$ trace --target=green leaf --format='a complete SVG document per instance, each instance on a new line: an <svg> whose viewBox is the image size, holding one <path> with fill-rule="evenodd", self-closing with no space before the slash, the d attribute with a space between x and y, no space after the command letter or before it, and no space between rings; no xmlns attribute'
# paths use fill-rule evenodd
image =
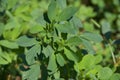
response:
<svg viewBox="0 0 120 80"><path fill-rule="evenodd" d="M47 59L47 57L51 56L52 53L54 53L54 51L51 46L48 45L47 47L43 48L43 52L46 57Z"/></svg>
<svg viewBox="0 0 120 80"><path fill-rule="evenodd" d="M24 74L22 76L23 80L27 80L25 79L30 80L38 80L40 73L40 65L39 64L35 64L31 66L30 65L30 69L22 73Z"/></svg>
<svg viewBox="0 0 120 80"><path fill-rule="evenodd" d="M0 0L0 12L3 12L6 8L7 4L6 6L7 3L7 0Z"/></svg>
<svg viewBox="0 0 120 80"><path fill-rule="evenodd" d="M85 47L87 49L88 53L94 54L95 52L92 46L91 42L85 39L81 38L82 42L82 43Z"/></svg>
<svg viewBox="0 0 120 80"><path fill-rule="evenodd" d="M88 75L92 75L90 74L95 75L102 69L102 66L101 65L97 65L95 66L94 67L94 68L88 71L87 74Z"/></svg>
<svg viewBox="0 0 120 80"><path fill-rule="evenodd" d="M7 0L8 5L7 3L7 9L9 9L14 8L18 0Z"/></svg>
<svg viewBox="0 0 120 80"><path fill-rule="evenodd" d="M21 5L18 7L17 8L15 11L15 15L18 17L20 17L21 13L28 11L30 6L25 4Z"/></svg>
<svg viewBox="0 0 120 80"><path fill-rule="evenodd" d="M102 28L102 33L105 34L108 32L111 32L111 28L110 23L104 20L101 22Z"/></svg>
<svg viewBox="0 0 120 80"><path fill-rule="evenodd" d="M21 34L21 29L18 27L14 28L10 33L11 33L11 39L14 40ZM10 34L9 35L10 37Z"/></svg>
<svg viewBox="0 0 120 80"><path fill-rule="evenodd" d="M118 73L114 73L110 78L110 80L120 80L120 74Z"/></svg>
<svg viewBox="0 0 120 80"><path fill-rule="evenodd" d="M8 31L4 31L3 34L4 39L11 40L11 36L12 32L11 30L6 30Z"/></svg>
<svg viewBox="0 0 120 80"><path fill-rule="evenodd" d="M41 46L38 44L29 49L27 53L25 54L26 56L26 60L29 65L33 64L34 62L35 64L35 56L36 58L38 53L39 55L41 51Z"/></svg>
<svg viewBox="0 0 120 80"><path fill-rule="evenodd" d="M0 64L4 65L2 64L8 64L12 62L12 60L9 54L5 52L1 53L0 54Z"/></svg>
<svg viewBox="0 0 120 80"><path fill-rule="evenodd" d="M77 31L73 28L75 27L70 24L71 23L66 23L64 24L56 24L55 26L58 30L58 31L62 33L66 33L75 34Z"/></svg>
<svg viewBox="0 0 120 80"><path fill-rule="evenodd" d="M56 0L59 7L62 9L66 8L67 4L66 6L66 0Z"/></svg>
<svg viewBox="0 0 120 80"><path fill-rule="evenodd" d="M38 15L40 16L36 18L38 19L35 20L36 23L43 27L45 27L47 22L45 20L43 15L44 15L42 12Z"/></svg>
<svg viewBox="0 0 120 80"><path fill-rule="evenodd" d="M55 1L53 0L52 0L49 6L48 7L48 16L51 21L54 20L55 20L57 12L57 5Z"/></svg>
<svg viewBox="0 0 120 80"><path fill-rule="evenodd" d="M3 58L1 56L0 58L0 65L9 64L9 62Z"/></svg>
<svg viewBox="0 0 120 80"><path fill-rule="evenodd" d="M12 42L7 40L0 40L0 45L11 49L17 49L18 48L18 44L16 42Z"/></svg>
<svg viewBox="0 0 120 80"><path fill-rule="evenodd" d="M20 27L20 23L18 22L17 18L13 18L9 20L5 26L5 30L9 30L15 28L16 27Z"/></svg>
<svg viewBox="0 0 120 80"><path fill-rule="evenodd" d="M98 73L98 78L102 80L109 80L112 75L112 73L113 73L111 69L107 67L105 67L101 69Z"/></svg>
<svg viewBox="0 0 120 80"><path fill-rule="evenodd" d="M92 68L95 64L95 58L92 54L88 54L84 56L82 60L79 64L79 68L80 70L84 69L88 69Z"/></svg>
<svg viewBox="0 0 120 80"><path fill-rule="evenodd" d="M19 37L17 40L17 44L20 46L25 47L29 47L34 45L38 43L35 39L36 38L28 38L28 37L24 35L24 36Z"/></svg>
<svg viewBox="0 0 120 80"><path fill-rule="evenodd" d="M3 34L3 37L6 39L14 41L17 37L21 34L22 30L20 27L16 27L11 30L5 30Z"/></svg>
<svg viewBox="0 0 120 80"><path fill-rule="evenodd" d="M54 73L55 80L58 80L60 77L60 71L58 71Z"/></svg>
<svg viewBox="0 0 120 80"><path fill-rule="evenodd" d="M34 26L30 28L30 33L34 34L37 33L38 33L44 30L42 26Z"/></svg>
<svg viewBox="0 0 120 80"><path fill-rule="evenodd" d="M30 21L31 19L31 17L27 15L23 14L17 14L17 18L18 17L23 20L26 21Z"/></svg>
<svg viewBox="0 0 120 80"><path fill-rule="evenodd" d="M43 15L42 11L38 8L34 9L33 9L31 13L32 19L34 20L40 17L40 16L44 16Z"/></svg>
<svg viewBox="0 0 120 80"><path fill-rule="evenodd" d="M31 20L29 25L30 27L30 33L34 34L35 33L41 32L45 29L42 28L45 28L46 24L46 22L43 15L45 14L39 9L36 9L31 12L32 20Z"/></svg>
<svg viewBox="0 0 120 80"><path fill-rule="evenodd" d="M4 31L4 24L2 23L0 23L0 37Z"/></svg>
<svg viewBox="0 0 120 80"><path fill-rule="evenodd" d="M52 53L49 59L49 61L47 69L53 72L55 72L57 68L56 60L55 57L54 53Z"/></svg>
<svg viewBox="0 0 120 80"><path fill-rule="evenodd" d="M78 61L77 57L74 52L71 51L66 48L64 48L64 53L68 59L73 61L76 62Z"/></svg>
<svg viewBox="0 0 120 80"><path fill-rule="evenodd" d="M102 55L98 55L96 56L95 57L95 63L97 64L101 62L102 60Z"/></svg>
<svg viewBox="0 0 120 80"><path fill-rule="evenodd" d="M74 16L73 17L70 21L74 26L75 28L79 30L79 28L82 28L83 26L82 22L81 21L78 17Z"/></svg>
<svg viewBox="0 0 120 80"><path fill-rule="evenodd" d="M104 0L99 1L99 2L95 0L92 0L91 2L96 5L98 5L99 8L104 8L105 5Z"/></svg>
<svg viewBox="0 0 120 80"><path fill-rule="evenodd" d="M57 54L56 55L57 61L60 66L64 66L65 62L65 60L61 54L59 53Z"/></svg>
<svg viewBox="0 0 120 80"><path fill-rule="evenodd" d="M83 27L82 23L78 17L75 16L74 15L70 21L70 24L74 27L74 31L78 34L79 33L79 29Z"/></svg>
<svg viewBox="0 0 120 80"><path fill-rule="evenodd" d="M68 7L64 9L59 15L59 19L57 20L61 21L65 21L72 17L78 10L78 8L74 7Z"/></svg>
<svg viewBox="0 0 120 80"><path fill-rule="evenodd" d="M100 42L104 39L101 37L101 35L89 32L84 32L81 36L89 40L96 42Z"/></svg>
<svg viewBox="0 0 120 80"><path fill-rule="evenodd" d="M67 40L67 44L70 45L74 46L73 45L79 46L82 41L79 37L75 36L70 38Z"/></svg>
<svg viewBox="0 0 120 80"><path fill-rule="evenodd" d="M82 25L84 25L84 29L87 31L91 32L95 32L96 28L95 30L93 23L87 22L86 22Z"/></svg>

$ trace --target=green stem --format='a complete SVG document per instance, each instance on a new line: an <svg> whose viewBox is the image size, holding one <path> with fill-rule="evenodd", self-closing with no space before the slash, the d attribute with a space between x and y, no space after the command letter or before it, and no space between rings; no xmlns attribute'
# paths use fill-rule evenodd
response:
<svg viewBox="0 0 120 80"><path fill-rule="evenodd" d="M110 43L108 43L109 48L113 59L114 64L116 64L116 61L114 53L111 46L113 45L111 45L111 41L109 41Z"/></svg>

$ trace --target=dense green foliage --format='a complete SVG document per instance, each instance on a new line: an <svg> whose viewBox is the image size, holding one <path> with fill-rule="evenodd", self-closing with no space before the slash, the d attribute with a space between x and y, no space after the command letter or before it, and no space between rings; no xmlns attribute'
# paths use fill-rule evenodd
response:
<svg viewBox="0 0 120 80"><path fill-rule="evenodd" d="M13 79L19 80L18 78L22 78L20 80L78 80L120 80L120 50L119 52L120 44L120 38L119 40L120 34L120 5L119 7L120 1L118 0L78 0L0 0L0 80L15 80Z"/></svg>

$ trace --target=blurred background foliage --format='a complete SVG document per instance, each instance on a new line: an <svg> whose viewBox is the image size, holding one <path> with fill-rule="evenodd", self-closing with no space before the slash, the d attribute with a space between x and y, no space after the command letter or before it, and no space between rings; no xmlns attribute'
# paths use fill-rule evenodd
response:
<svg viewBox="0 0 120 80"><path fill-rule="evenodd" d="M0 80L20 80L21 74L19 67L20 66L22 65L21 54L25 53L24 52L24 49L20 47L15 43L14 42L18 37L25 34L26 35L30 35L29 33L29 29L32 27L40 24L45 25L45 22L41 22L41 19L44 18L40 16L42 15L46 15L47 9L50 2L50 0L0 0ZM116 72L120 73L120 0L67 0L68 7L69 6L73 5L78 7L80 7L78 12L75 15L81 20L80 23L82 26L80 30L81 32L88 31L96 33L100 33L103 36L104 40L103 42L98 44L94 44L94 47L97 53L97 54L101 54L103 57L103 61L102 59L101 65L106 66L113 66L113 60L111 54L111 48L114 53L116 61L115 67L117 65L116 70L117 68ZM109 43L110 45L110 46L108 45Z"/></svg>

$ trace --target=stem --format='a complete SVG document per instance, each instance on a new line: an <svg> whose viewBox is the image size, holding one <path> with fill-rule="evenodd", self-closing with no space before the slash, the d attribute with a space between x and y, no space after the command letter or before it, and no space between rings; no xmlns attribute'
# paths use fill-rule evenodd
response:
<svg viewBox="0 0 120 80"><path fill-rule="evenodd" d="M108 43L109 48L113 59L114 64L116 64L116 61L115 56L112 49L111 44L112 43Z"/></svg>

